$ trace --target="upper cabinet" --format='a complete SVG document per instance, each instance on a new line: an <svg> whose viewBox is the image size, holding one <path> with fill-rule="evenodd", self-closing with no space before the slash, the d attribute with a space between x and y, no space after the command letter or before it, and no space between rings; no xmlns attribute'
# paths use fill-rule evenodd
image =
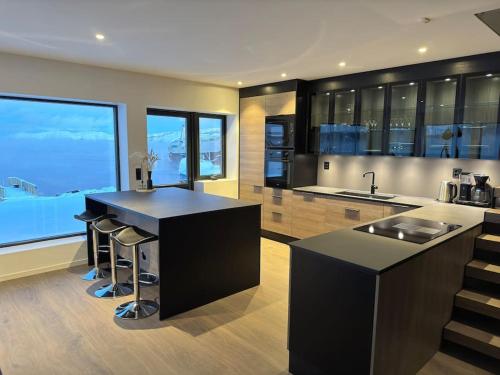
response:
<svg viewBox="0 0 500 375"><path fill-rule="evenodd" d="M296 91L291 91L289 92L279 93L275 94L265 95L265 102L266 116L284 115L295 114L296 110Z"/></svg>
<svg viewBox="0 0 500 375"><path fill-rule="evenodd" d="M411 156L415 155L417 114L418 94L418 84L414 82L410 82L405 84L399 84L391 86L391 100L389 126L389 154L396 156Z"/></svg>
<svg viewBox="0 0 500 375"><path fill-rule="evenodd" d="M436 79L408 81L401 83L392 83L375 86L311 94L310 131L309 142L315 146L311 150L320 154L417 156L440 158L489 159L500 160L500 73L485 73L478 75L453 75Z"/></svg>
<svg viewBox="0 0 500 375"><path fill-rule="evenodd" d="M500 74L486 74L486 75L466 77L465 82L465 95L463 115L463 121L460 127L457 136L458 157L474 159L500 159L500 129L499 125L500 119L499 101L500 93Z"/></svg>
<svg viewBox="0 0 500 375"><path fill-rule="evenodd" d="M458 78L444 78L444 79L429 81L426 84L425 99L425 110L423 134L424 140L423 144L424 148L424 156L429 157L448 158L457 156L456 137L458 129L455 125L456 119L457 79Z"/></svg>
<svg viewBox="0 0 500 375"><path fill-rule="evenodd" d="M385 97L385 86L379 86L375 87L361 89L360 118L360 125L359 154L378 155L383 154L383 141Z"/></svg>

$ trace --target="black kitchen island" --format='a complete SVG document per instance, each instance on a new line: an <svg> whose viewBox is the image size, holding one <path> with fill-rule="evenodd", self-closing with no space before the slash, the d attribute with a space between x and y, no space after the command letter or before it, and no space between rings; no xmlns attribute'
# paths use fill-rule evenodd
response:
<svg viewBox="0 0 500 375"><path fill-rule="evenodd" d="M260 205L222 197L200 193L178 188L163 188L149 193L130 191L92 194L86 196L86 209L99 213L111 213L117 215L117 220L129 225L133 225L159 236L158 242L145 246L145 254L157 254L157 266L160 280L159 285L160 306L159 317L164 319L260 284ZM92 241L88 241L89 265L93 265L93 248ZM103 237L99 240L106 244L107 239ZM86 233L91 236L89 228Z"/></svg>

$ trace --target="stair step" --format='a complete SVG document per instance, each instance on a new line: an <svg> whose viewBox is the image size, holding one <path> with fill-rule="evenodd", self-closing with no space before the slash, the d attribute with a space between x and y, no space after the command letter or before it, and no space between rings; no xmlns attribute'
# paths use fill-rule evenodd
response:
<svg viewBox="0 0 500 375"><path fill-rule="evenodd" d="M490 296L486 294L474 291L463 289L456 294L455 301L455 306L481 314L498 319L500 319L500 299Z"/></svg>
<svg viewBox="0 0 500 375"><path fill-rule="evenodd" d="M483 250L491 251L493 252L500 253L500 236L498 235L486 234L482 234L476 238L476 248Z"/></svg>
<svg viewBox="0 0 500 375"><path fill-rule="evenodd" d="M497 359L500 359L500 337L493 334L453 320L445 326L443 334L444 339L457 344L461 345Z"/></svg>
<svg viewBox="0 0 500 375"><path fill-rule="evenodd" d="M485 212L484 219L485 222L490 223L500 224L500 209L490 209Z"/></svg>
<svg viewBox="0 0 500 375"><path fill-rule="evenodd" d="M474 259L467 264L465 273L467 277L471 277L497 284L500 284L500 266L493 264Z"/></svg>

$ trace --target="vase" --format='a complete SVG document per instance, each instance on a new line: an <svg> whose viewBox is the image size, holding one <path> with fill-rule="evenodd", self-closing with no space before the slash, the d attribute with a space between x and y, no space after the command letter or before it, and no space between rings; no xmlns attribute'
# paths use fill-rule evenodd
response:
<svg viewBox="0 0 500 375"><path fill-rule="evenodd" d="M153 171L147 171L148 178L147 181L147 188L148 190L152 190L153 189L152 172Z"/></svg>

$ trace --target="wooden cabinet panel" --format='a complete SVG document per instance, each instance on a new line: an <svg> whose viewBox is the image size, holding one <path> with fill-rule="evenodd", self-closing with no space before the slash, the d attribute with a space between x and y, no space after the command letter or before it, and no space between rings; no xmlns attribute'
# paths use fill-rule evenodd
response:
<svg viewBox="0 0 500 375"><path fill-rule="evenodd" d="M264 187L264 204L267 210L273 210L271 211L290 213L292 208L292 190L285 190L277 188L272 188Z"/></svg>
<svg viewBox="0 0 500 375"><path fill-rule="evenodd" d="M295 114L296 108L296 92L294 91L276 94L266 95L265 98L266 115L269 116L278 115Z"/></svg>
<svg viewBox="0 0 500 375"><path fill-rule="evenodd" d="M416 207L401 205L393 205L385 204L384 203L383 212L384 217L390 216L405 212L411 210L415 209Z"/></svg>
<svg viewBox="0 0 500 375"><path fill-rule="evenodd" d="M328 228L325 226L326 210L325 198L322 198L317 195L310 193L298 192L294 192L292 199L292 219L291 236L298 238L304 238L313 236L328 232Z"/></svg>
<svg viewBox="0 0 500 375"><path fill-rule="evenodd" d="M276 210L271 207L264 205L263 216L263 229L274 232L290 236L291 228L291 214L287 212L280 212Z"/></svg>
<svg viewBox="0 0 500 375"><path fill-rule="evenodd" d="M265 124L265 96L242 98L240 101L240 184L264 186L264 164Z"/></svg>
<svg viewBox="0 0 500 375"><path fill-rule="evenodd" d="M384 217L384 207L383 203L373 202L368 203L346 199L332 198L327 198L326 203L327 211L325 225L331 230L335 230L352 226L379 219Z"/></svg>
<svg viewBox="0 0 500 375"><path fill-rule="evenodd" d="M263 202L263 190L262 186L240 183L240 195L239 199L250 202L253 202L262 204Z"/></svg>

